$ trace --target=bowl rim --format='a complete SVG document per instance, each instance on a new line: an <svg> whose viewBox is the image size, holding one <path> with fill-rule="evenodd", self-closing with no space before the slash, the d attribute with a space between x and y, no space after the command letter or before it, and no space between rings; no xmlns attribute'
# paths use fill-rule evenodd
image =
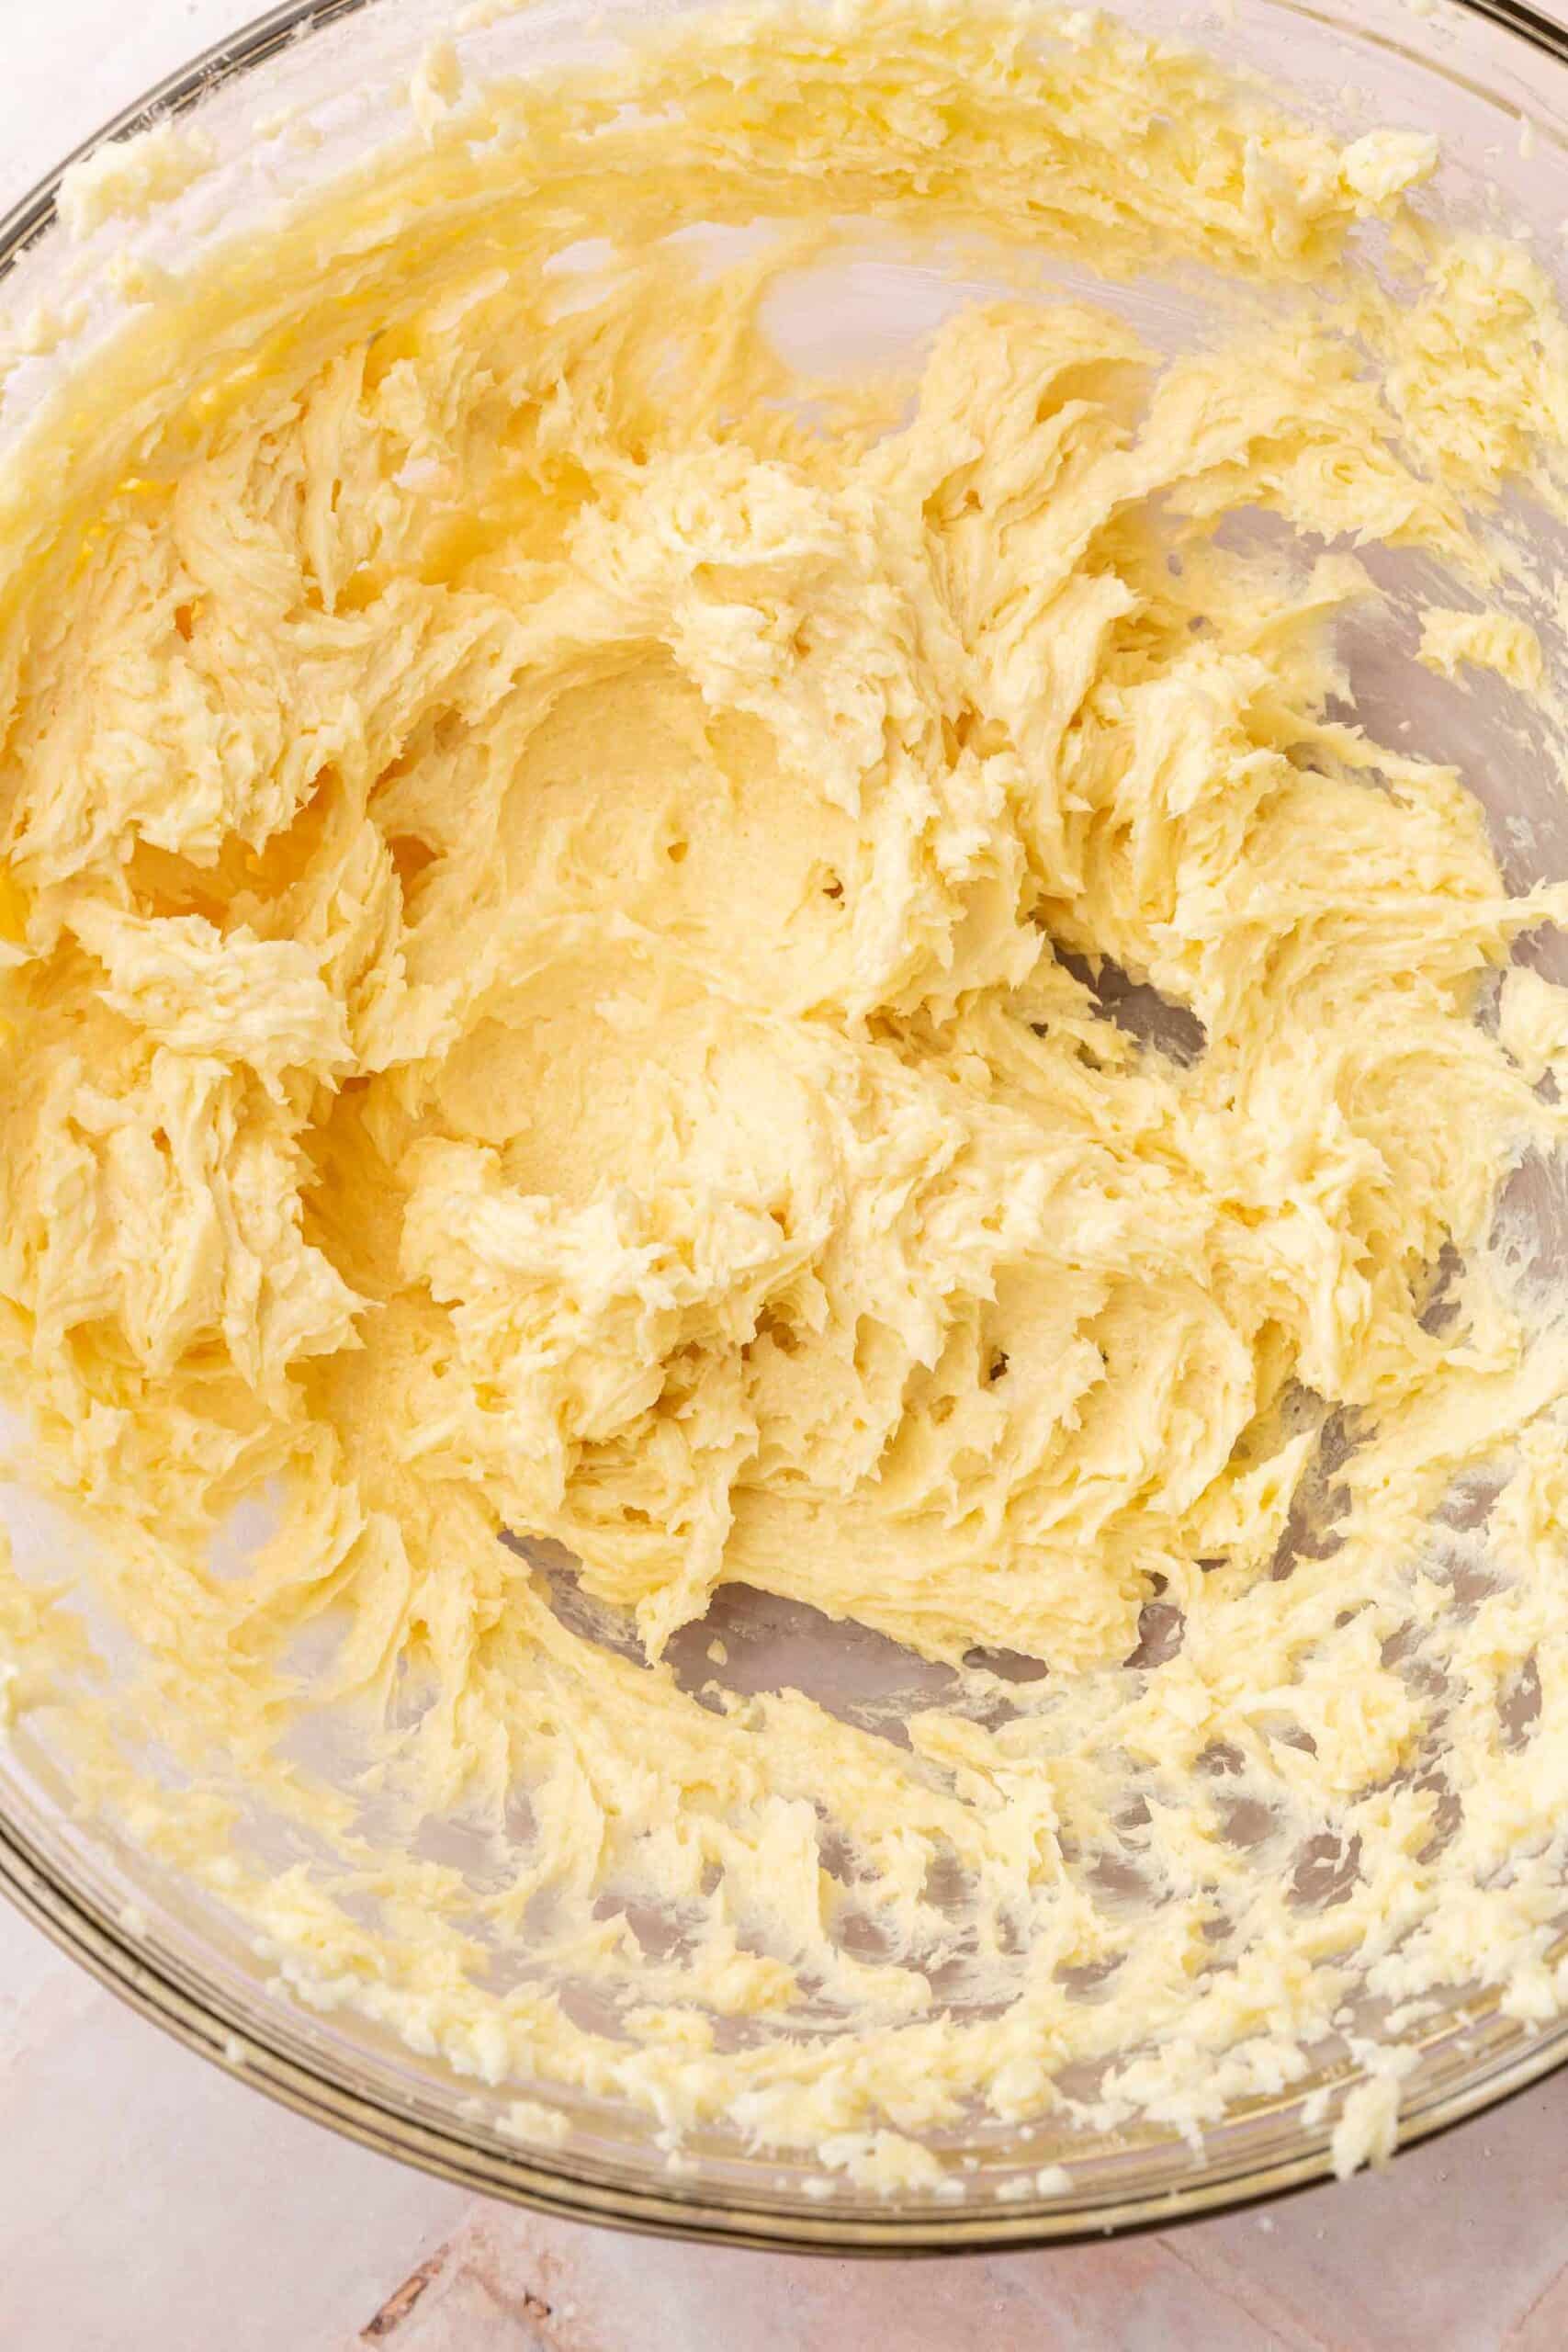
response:
<svg viewBox="0 0 1568 2352"><path fill-rule="evenodd" d="M200 1998L140 1941L130 1912L115 1915L62 1871L18 1820L0 1809L0 1894L62 1951L135 2012L231 2077L340 2135L449 2183L550 2216L647 2234L761 2251L862 2256L942 2256L1063 2246L1150 2232L1279 2201L1327 2181L1334 2170L1326 2131L1295 2154L1259 2163L1238 2157L1234 2173L1205 2174L1174 2188L1067 2204L995 2203L973 2209L820 2211L820 2215L681 2186L596 2177L592 2167L503 2148L399 2109L332 2063L306 2064L205 1982ZM0 288L25 253L55 224L59 187L67 171L107 141L130 137L191 110L209 94L299 40L380 4L380 0L281 0L169 73L107 119L0 216ZM1396 2154L1505 2104L1568 2062L1568 2016L1562 2017L1461 2085L1402 2110ZM1568 66L1568 26L1520 0L1450 0L1450 5ZM1309 0L1285 0L1314 15Z"/></svg>

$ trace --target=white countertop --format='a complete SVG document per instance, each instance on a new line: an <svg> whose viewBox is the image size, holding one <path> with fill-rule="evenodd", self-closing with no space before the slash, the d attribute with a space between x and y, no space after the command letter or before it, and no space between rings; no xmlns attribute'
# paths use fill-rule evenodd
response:
<svg viewBox="0 0 1568 2352"><path fill-rule="evenodd" d="M1568 2340L1568 2194L1561 2184L1568 2134L1568 2075L1400 2162L1390 2174L1165 2235L1039 2255L878 2265L739 2254L640 2240L512 2212L368 2154L230 2081L136 2018L0 1904L0 2352L344 2352L361 2345L414 2352L937 2352L1005 2345L1048 2352L1558 2352ZM245 0L0 0L7 72L0 95L0 207L147 85L254 14Z"/></svg>

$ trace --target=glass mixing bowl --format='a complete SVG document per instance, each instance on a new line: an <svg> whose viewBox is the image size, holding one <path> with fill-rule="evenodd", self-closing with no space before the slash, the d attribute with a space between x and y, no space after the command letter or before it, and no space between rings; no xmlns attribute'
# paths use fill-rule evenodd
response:
<svg viewBox="0 0 1568 2352"><path fill-rule="evenodd" d="M1089 2134L989 2126L947 2150L957 2196L923 2190L884 2201L840 2177L753 2151L716 2132L694 2139L673 2167L644 2119L563 2093L547 2096L563 2136L531 2142L509 2109L519 2086L489 2090L342 2010L324 2017L291 2001L241 1928L75 1803L62 1761L25 1714L0 1753L0 1884L36 1923L134 2007L234 2075L351 2137L475 2188L567 2215L739 2244L883 2253L1023 2245L1158 2223L1300 2187L1326 2173L1335 2120L1359 2076L1348 2062L1327 2065L1284 2097L1241 2105L1194 2150L1158 2128ZM450 0L290 0L171 79L99 134L118 136L195 113L220 157L216 172L141 225L110 224L89 247L86 274L56 221L57 173L0 223L1 302L17 340L0 406L0 440L18 435L55 381L112 323L132 279L99 264L117 244L141 259L191 255L331 177L407 124L408 81ZM1376 123L1438 132L1445 153L1435 195L1449 212L1527 236L1561 279L1568 201L1568 32L1513 0L1224 0L1210 13L1183 0L1125 0L1125 17L1265 77L1303 112L1348 136ZM1483 686L1461 696L1369 639L1348 649L1359 705L1371 721L1411 718L1419 750L1459 763L1484 799L1510 885L1568 876L1568 799L1543 748L1512 741L1506 763L1484 756L1500 718ZM1402 2088L1401 2140L1420 2139L1504 2098L1568 2057L1568 2022L1521 2025L1465 1987L1417 2035ZM890 1670L884 1644L760 1598L727 1591L716 1604L738 1688L799 1686L830 1707L863 1700ZM480 77L592 53L615 15L546 0L533 7L470 8L455 28L464 62ZM812 358L887 349L930 327L916 272L904 286L889 268L869 309L863 282L839 306L818 300L807 329ZM69 1544L65 1529L17 1487L4 1499L19 1562L48 1571ZM1181 339L1169 289L1131 287L1113 297L1157 345ZM1555 1193L1534 1204L1541 1250L1568 1266L1568 1212ZM623 18L645 24L661 1L634 0Z"/></svg>

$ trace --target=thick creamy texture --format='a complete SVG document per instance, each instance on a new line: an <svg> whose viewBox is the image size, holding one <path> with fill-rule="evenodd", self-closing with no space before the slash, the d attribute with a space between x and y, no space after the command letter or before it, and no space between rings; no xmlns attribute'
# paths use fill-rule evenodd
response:
<svg viewBox="0 0 1568 2352"><path fill-rule="evenodd" d="M1071 2061L1111 2061L1089 2109L1201 2124L1235 2095L1290 2084L1358 1981L1396 2006L1473 1975L1543 2016L1568 1780L1562 1340L1498 1209L1506 1179L1562 1135L1568 997L1508 956L1562 896L1510 896L1463 780L1358 728L1335 631L1377 602L1359 546L1419 550L1441 582L1418 650L1450 677L1486 663L1553 723L1550 645L1506 610L1507 549L1477 518L1517 480L1558 507L1568 345L1544 278L1511 246L1440 237L1408 203L1430 148L1376 134L1341 151L1191 59L1100 28L873 7L829 20L725 23L579 79L462 102L445 58L421 146L329 208L163 300L52 425L58 503L8 509L0 1302L6 1381L32 1419L26 1475L76 1508L141 1667L56 1707L89 1789L259 1927L307 1998L355 2004L472 2074L632 2098L673 2133L715 2119L895 2188L936 2179L919 2136L973 2116L1048 2119ZM770 339L771 305L830 265L858 215L899 236L988 243L1017 297L959 306L907 375L802 385ZM676 1639L737 1583L888 1637L924 1678L898 1728L771 1686L724 1694ZM1161 362L1120 320L1037 282L1062 257L1107 274L1205 264L1238 289L1213 347ZM5 1607L16 1704L71 1681L70 1609L14 1585ZM1337 2152L1388 2141L1399 2062L1383 2059ZM691 221L778 228L759 248L667 238ZM272 1532L215 1557L216 1532L265 1493ZM565 1546L577 1583L531 1564L503 1534ZM1495 1493L1489 1566L1466 1529ZM330 1720L355 1770L318 1770Z"/></svg>

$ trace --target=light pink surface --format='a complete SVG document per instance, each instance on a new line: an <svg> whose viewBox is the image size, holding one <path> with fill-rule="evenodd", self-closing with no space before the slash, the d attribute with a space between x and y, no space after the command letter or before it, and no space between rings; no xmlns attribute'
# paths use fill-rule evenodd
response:
<svg viewBox="0 0 1568 2352"><path fill-rule="evenodd" d="M716 2252L536 2220L454 2191L333 2138L231 2083L129 2014L0 1905L0 2352L1558 2352L1568 2345L1568 2193L1561 2176L1568 2123L1568 2075L1398 2163L1388 2176L1307 2193L1280 2207L1147 2238L1047 2254L950 2261L866 2264ZM264 0L0 0L0 204L9 201L147 84L255 14Z"/></svg>

